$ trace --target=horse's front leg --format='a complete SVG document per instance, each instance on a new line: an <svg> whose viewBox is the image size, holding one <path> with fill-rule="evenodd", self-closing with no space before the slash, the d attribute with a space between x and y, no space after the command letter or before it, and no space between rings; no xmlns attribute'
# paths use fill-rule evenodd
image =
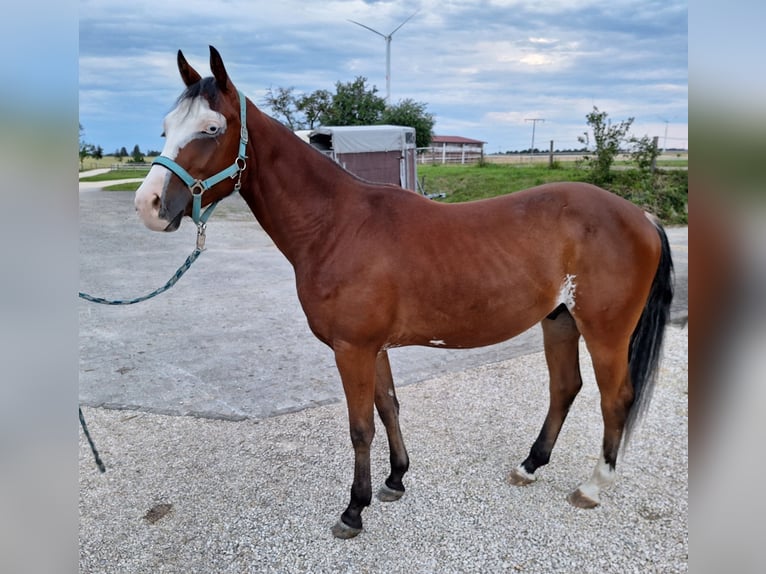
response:
<svg viewBox="0 0 766 574"><path fill-rule="evenodd" d="M370 504L372 496L370 466L370 448L375 431L374 420L375 368L377 350L362 349L346 344L340 344L335 347L336 362L341 378L347 402L350 434L355 456L354 475L349 504L332 530L333 535L338 538L352 538L362 531L361 511Z"/></svg>

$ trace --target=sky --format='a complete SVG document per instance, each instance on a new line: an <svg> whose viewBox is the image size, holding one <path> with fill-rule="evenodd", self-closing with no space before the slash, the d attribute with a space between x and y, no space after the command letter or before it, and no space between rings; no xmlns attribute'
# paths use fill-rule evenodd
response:
<svg viewBox="0 0 766 574"><path fill-rule="evenodd" d="M163 149L162 120L184 88L175 64L178 49L203 76L209 75L209 44L219 49L233 83L267 114L263 99L268 89L293 87L298 94L324 89L334 92L336 82L350 82L362 75L384 97L386 93L386 54L384 38L348 21L354 20L387 35L414 14L393 36L391 44L391 103L409 99L424 103L435 118L434 134L462 136L484 141L487 154L530 148L533 135L536 148L547 149L552 139L556 149L581 148L578 137L588 130L586 115L596 107L616 123L634 117L632 135L658 136L660 147L688 149L688 73L687 2L678 0L480 0L269 0L181 0L115 2L103 0L81 0L79 24L79 118L84 142L101 146L105 153L138 145L143 151Z"/></svg>

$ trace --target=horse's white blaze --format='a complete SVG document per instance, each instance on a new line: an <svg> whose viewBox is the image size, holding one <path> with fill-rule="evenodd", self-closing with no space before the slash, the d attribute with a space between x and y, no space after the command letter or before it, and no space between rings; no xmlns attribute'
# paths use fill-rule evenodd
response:
<svg viewBox="0 0 766 574"><path fill-rule="evenodd" d="M191 100L184 100L165 117L163 124L166 141L162 151L162 155L174 160L185 145L194 139L202 137L215 137L225 132L227 123L224 116L210 108L205 98L199 97ZM153 165L135 195L135 207L144 224L152 230L161 231L167 227L169 221L159 217L160 199L171 174L165 167Z"/></svg>
<svg viewBox="0 0 766 574"><path fill-rule="evenodd" d="M614 483L616 476L614 469L606 462L602 453L590 479L579 487L580 492L595 502L600 502L599 496L601 489L609 487Z"/></svg>
<svg viewBox="0 0 766 574"><path fill-rule="evenodd" d="M577 276L568 274L565 277L558 296L557 305L563 304L571 311L575 308L575 294L576 286L574 281Z"/></svg>
<svg viewBox="0 0 766 574"><path fill-rule="evenodd" d="M198 97L191 100L184 100L165 117L163 124L166 140L162 155L175 159L179 151L190 141L195 138L219 135L226 131L226 120L224 116L210 108L206 98Z"/></svg>

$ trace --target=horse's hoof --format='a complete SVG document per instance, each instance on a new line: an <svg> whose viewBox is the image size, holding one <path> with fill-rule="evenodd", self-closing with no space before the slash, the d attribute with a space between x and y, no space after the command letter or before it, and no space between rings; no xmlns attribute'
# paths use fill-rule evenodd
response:
<svg viewBox="0 0 766 574"><path fill-rule="evenodd" d="M401 491L393 489L384 484L377 493L377 497L380 501L385 502L394 502L402 498L406 491Z"/></svg>
<svg viewBox="0 0 766 574"><path fill-rule="evenodd" d="M346 525L342 520L338 520L338 522L333 526L331 530L334 537L340 539L348 539L353 538L362 532L362 528L356 528Z"/></svg>
<svg viewBox="0 0 766 574"><path fill-rule="evenodd" d="M514 469L510 474L508 478L509 483L516 486L525 486L530 484L535 481L535 477L527 473L519 467Z"/></svg>
<svg viewBox="0 0 766 574"><path fill-rule="evenodd" d="M590 509L599 506L600 502L586 495L578 488L569 494L567 497L568 502L577 508Z"/></svg>

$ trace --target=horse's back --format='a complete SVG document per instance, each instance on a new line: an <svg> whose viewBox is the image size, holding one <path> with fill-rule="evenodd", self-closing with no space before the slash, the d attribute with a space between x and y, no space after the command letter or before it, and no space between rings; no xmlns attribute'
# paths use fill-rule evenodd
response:
<svg viewBox="0 0 766 574"><path fill-rule="evenodd" d="M471 250L473 258L494 257L502 252L541 259L554 256L555 252L581 249L600 251L602 257L619 256L619 243L628 249L635 244L648 244L659 247L658 238L654 226L639 207L608 191L590 184L578 182L563 182L546 184L498 197L454 204L445 204L428 200L414 193L402 190L384 189L374 200L368 223L383 237L407 250L429 249L437 253Z"/></svg>

